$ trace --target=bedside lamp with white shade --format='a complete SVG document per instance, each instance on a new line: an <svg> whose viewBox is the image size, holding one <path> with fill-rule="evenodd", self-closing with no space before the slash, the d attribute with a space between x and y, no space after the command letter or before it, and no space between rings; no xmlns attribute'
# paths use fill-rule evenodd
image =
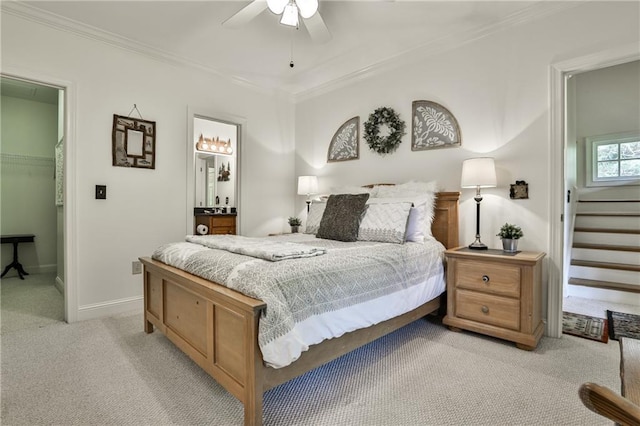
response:
<svg viewBox="0 0 640 426"><path fill-rule="evenodd" d="M309 212L311 200L310 195L318 193L318 180L317 176L298 176L298 184L297 191L298 195L306 195L307 197L306 204L307 202L307 212Z"/></svg>
<svg viewBox="0 0 640 426"><path fill-rule="evenodd" d="M487 246L481 242L480 235L480 203L483 199L481 195L481 188L496 187L497 183L494 159L487 157L476 158L468 159L463 162L462 169L461 188L476 188L476 195L474 199L476 202L476 234L475 241L469 245L470 249L486 250Z"/></svg>

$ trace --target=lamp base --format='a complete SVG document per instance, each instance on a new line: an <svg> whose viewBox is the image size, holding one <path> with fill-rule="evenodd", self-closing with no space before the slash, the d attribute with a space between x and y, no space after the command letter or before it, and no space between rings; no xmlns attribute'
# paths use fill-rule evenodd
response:
<svg viewBox="0 0 640 426"><path fill-rule="evenodd" d="M468 246L469 249L480 250L487 250L488 248L485 244L481 242L479 238L476 238L476 239L473 243Z"/></svg>

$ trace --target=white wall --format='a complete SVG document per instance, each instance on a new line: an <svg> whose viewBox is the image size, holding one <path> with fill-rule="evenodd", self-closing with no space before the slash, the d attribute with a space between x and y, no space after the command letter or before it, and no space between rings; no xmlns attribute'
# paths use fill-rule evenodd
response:
<svg viewBox="0 0 640 426"><path fill-rule="evenodd" d="M635 3L583 3L562 12L495 33L452 50L417 60L410 66L365 78L339 89L299 103L296 109L296 175L314 174L319 176L320 189L324 191L338 184L360 184L380 182L402 182L410 179L427 180L437 179L444 190L459 191L461 164L464 159L479 156L493 156L496 160L498 188L483 191L481 236L490 247L499 247L497 232L501 224L508 221L522 226L524 233L519 249L550 251L549 177L550 136L549 77L551 64L637 41L640 37L640 4ZM361 138L360 160L327 164L326 155L331 136L346 119L358 115L364 123L372 111L379 106L393 107L406 122L408 131L396 153L383 157L371 151ZM410 151L411 105L412 100L431 100L444 105L456 116L462 130L462 147L414 152ZM475 205L472 190L462 190L460 217L460 244L472 243L475 232ZM510 200L509 184L525 179L529 185L529 200ZM303 199L298 199L297 209L303 211Z"/></svg>
<svg viewBox="0 0 640 426"><path fill-rule="evenodd" d="M117 308L118 303L139 300L142 294L142 275L131 275L131 262L141 256L149 256L158 245L184 238L186 202L187 107L196 106L245 118L247 125L242 147L240 220L244 235L261 235L282 230L293 208L293 106L275 95L232 84L227 80L200 71L155 60L85 37L44 25L4 12L2 18L2 72L49 77L56 81L69 81L74 87L75 98L70 101L74 106L75 128L66 140L68 150L75 150L75 163L67 166L75 169L77 192L66 197L75 197L75 217L75 239L68 248L70 256L75 256L76 271L66 271L66 279L75 272L80 319L104 314ZM156 170L133 169L111 166L111 130L113 114L127 115L135 103L145 119L157 122ZM94 200L95 184L107 184L107 200Z"/></svg>
<svg viewBox="0 0 640 426"><path fill-rule="evenodd" d="M19 244L19 261L28 273L56 272L56 209L54 197L54 149L57 139L57 105L6 96L1 96L1 111L2 121L0 142L2 155L1 174L1 192L0 230L2 234L35 234L34 244ZM2 270L11 262L13 254L13 245L4 243L1 247L1 262ZM17 276L16 270L12 269L6 276Z"/></svg>
<svg viewBox="0 0 640 426"><path fill-rule="evenodd" d="M459 190L462 159L488 154L496 158L499 188L486 190L482 208L482 237L490 246L497 247L496 231L504 221L520 223L525 233L520 249L548 251L549 245L549 64L639 40L639 3L586 3L557 14L476 40L457 49L417 60L412 66L365 78L338 90L293 105L275 95L261 93L205 73L161 62L6 13L2 15L2 67L5 72L42 75L74 84L75 126L71 140L76 156L76 194L66 194L75 198L76 238L70 249L77 262L78 304L83 318L113 302L141 298L141 277L131 275L131 261L142 255L149 255L159 244L183 238L185 217L187 106L196 106L245 118L247 123L241 154L241 226L245 235L261 235L287 229L285 217L304 212L304 197L294 197L297 175L318 174L322 191L341 183L401 182L410 179L437 179L445 190ZM362 140L359 161L326 164L326 153L332 134L347 119L359 114L363 123L377 106L392 106L410 126L411 100L433 100L446 106L456 117L462 129L462 148L411 152L409 132L397 152L385 157L373 154ZM156 171L111 167L111 115L128 113L135 102L145 118L158 123ZM475 224L473 191L461 191L461 244L472 242ZM530 200L509 200L509 185L517 179L529 182ZM108 200L93 200L95 184L107 184Z"/></svg>
<svg viewBox="0 0 640 426"><path fill-rule="evenodd" d="M617 133L634 132L640 132L640 60L579 74L574 77L576 89L576 137L578 150L577 171L577 178L581 199L595 199L618 198L637 199L640 188L636 185L589 188L585 187L586 177L586 137Z"/></svg>

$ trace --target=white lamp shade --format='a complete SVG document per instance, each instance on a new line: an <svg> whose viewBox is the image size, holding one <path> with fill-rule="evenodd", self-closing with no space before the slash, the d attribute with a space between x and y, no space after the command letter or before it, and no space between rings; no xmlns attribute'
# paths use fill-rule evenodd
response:
<svg viewBox="0 0 640 426"><path fill-rule="evenodd" d="M298 189L297 193L300 195L305 195L314 194L318 193L318 181L317 176L298 176Z"/></svg>
<svg viewBox="0 0 640 426"><path fill-rule="evenodd" d="M299 10L301 16L306 19L314 15L318 9L318 0L295 0Z"/></svg>
<svg viewBox="0 0 640 426"><path fill-rule="evenodd" d="M284 11L285 7L289 2L289 0L267 0L267 4L270 11L276 14L280 14Z"/></svg>
<svg viewBox="0 0 640 426"><path fill-rule="evenodd" d="M494 159L487 157L480 158L476 158L468 159L463 162L462 168L461 187L464 188L473 188L482 187L480 188L496 187L497 183Z"/></svg>
<svg viewBox="0 0 640 426"><path fill-rule="evenodd" d="M296 27L298 26L298 9L294 3L290 3L285 6L280 22L281 24Z"/></svg>

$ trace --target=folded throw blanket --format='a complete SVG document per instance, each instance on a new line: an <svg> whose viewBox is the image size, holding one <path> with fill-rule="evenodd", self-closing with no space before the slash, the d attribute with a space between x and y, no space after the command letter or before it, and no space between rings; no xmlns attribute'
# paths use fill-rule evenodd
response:
<svg viewBox="0 0 640 426"><path fill-rule="evenodd" d="M204 246L210 248L224 250L235 253L271 261L276 261L299 258L318 256L326 253L326 249L297 243L281 241L273 241L268 238L253 238L234 235L208 235L202 236L190 235L186 237L186 241Z"/></svg>

